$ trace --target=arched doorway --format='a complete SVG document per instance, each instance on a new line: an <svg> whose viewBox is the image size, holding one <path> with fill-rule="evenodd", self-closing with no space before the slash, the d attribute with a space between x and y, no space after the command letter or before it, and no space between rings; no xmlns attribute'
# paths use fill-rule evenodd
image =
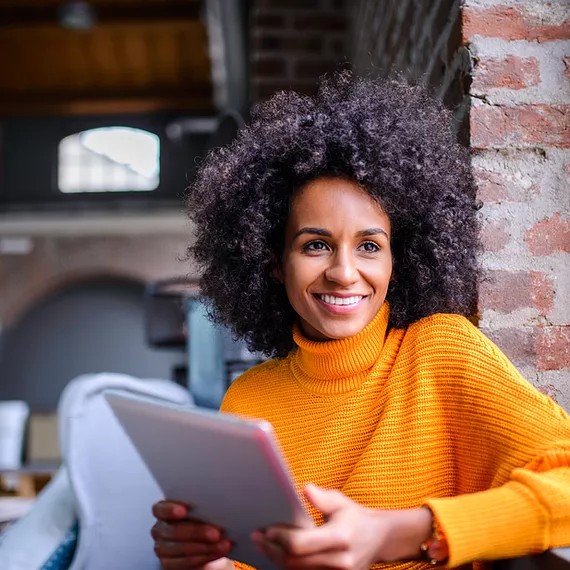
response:
<svg viewBox="0 0 570 570"><path fill-rule="evenodd" d="M69 380L80 374L99 372L121 372L144 378L172 378L173 367L185 363L185 352L179 349L155 349L146 345L144 323L144 285L125 279L102 278L79 283L60 289L39 303L0 336L0 399L21 399L27 401L33 411L53 411L56 407L60 393Z"/></svg>

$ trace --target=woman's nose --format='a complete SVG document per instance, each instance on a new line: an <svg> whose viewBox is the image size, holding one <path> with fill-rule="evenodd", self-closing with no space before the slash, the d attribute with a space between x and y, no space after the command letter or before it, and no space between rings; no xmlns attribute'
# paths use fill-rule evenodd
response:
<svg viewBox="0 0 570 570"><path fill-rule="evenodd" d="M353 283L357 281L359 277L359 273L352 255L345 252L337 252L331 259L331 264L325 272L325 277L329 280L345 286Z"/></svg>

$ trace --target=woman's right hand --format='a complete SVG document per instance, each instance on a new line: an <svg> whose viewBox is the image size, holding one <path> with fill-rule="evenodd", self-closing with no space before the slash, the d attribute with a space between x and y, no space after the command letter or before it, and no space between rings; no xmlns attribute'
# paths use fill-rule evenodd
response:
<svg viewBox="0 0 570 570"><path fill-rule="evenodd" d="M185 504L172 501L159 501L153 505L153 514L158 519L151 532L155 545L154 550L162 565L165 570L180 570L200 568L206 570L233 570L233 564L227 557L231 548L231 542L223 536L223 532L213 525L189 519L190 508Z"/></svg>

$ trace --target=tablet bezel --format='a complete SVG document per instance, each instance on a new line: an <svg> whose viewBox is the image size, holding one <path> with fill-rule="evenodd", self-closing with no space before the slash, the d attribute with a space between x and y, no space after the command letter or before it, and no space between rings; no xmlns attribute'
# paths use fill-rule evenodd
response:
<svg viewBox="0 0 570 570"><path fill-rule="evenodd" d="M136 395L106 391L105 397L118 420L166 497L193 505L191 516L219 525L234 544L230 557L261 569L274 567L266 557L257 551L250 539L252 530L278 524L308 527L314 524L297 492L288 468L277 444L271 423L261 420L249 420L207 409L177 405Z"/></svg>

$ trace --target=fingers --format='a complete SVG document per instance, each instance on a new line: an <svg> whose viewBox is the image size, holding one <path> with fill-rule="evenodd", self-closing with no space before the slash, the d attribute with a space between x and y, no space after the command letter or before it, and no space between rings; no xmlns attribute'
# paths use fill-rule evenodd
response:
<svg viewBox="0 0 570 570"><path fill-rule="evenodd" d="M223 539L221 530L211 525L189 520L174 522L165 522L160 520L151 528L151 535L156 540L162 540L172 542L194 542L215 543Z"/></svg>
<svg viewBox="0 0 570 570"><path fill-rule="evenodd" d="M186 568L200 568L211 562L219 560L227 556L231 549L232 545L230 541L225 538L217 542L183 542L163 540L157 540L154 545L154 551L164 568L169 569Z"/></svg>
<svg viewBox="0 0 570 570"><path fill-rule="evenodd" d="M256 536L257 540L266 541L276 544L286 552L298 556L305 556L325 551L340 551L351 548L351 536L350 527L345 524L326 524L319 527L304 529L298 529L281 526L275 526L262 533L252 535L252 539ZM354 508L357 504L340 491L322 488L309 483L303 490L310 502L326 516L327 520L333 521L335 513Z"/></svg>
<svg viewBox="0 0 570 570"><path fill-rule="evenodd" d="M208 555L213 554L228 553L231 548L231 541L227 539L223 539L217 542L185 542L164 540L160 539L155 541L155 551L159 558L166 557L175 557L191 555Z"/></svg>
<svg viewBox="0 0 570 570"><path fill-rule="evenodd" d="M154 551L158 559L163 563L170 560L177 560L184 559L187 568L201 566L206 563L219 559L228 555L231 549L231 545L230 541L223 541L215 544L198 544L178 543L156 542L154 547Z"/></svg>
<svg viewBox="0 0 570 570"><path fill-rule="evenodd" d="M345 560L345 553L334 550L320 551L314 554L302 555L298 555L286 550L281 544L269 540L265 540L256 535L252 538L258 547L258 549L271 559L275 565L287 570L304 569L317 570L321 568L326 569L336 568L338 563L339 570L346 568L353 568L350 566L344 566Z"/></svg>
<svg viewBox="0 0 570 570"><path fill-rule="evenodd" d="M152 510L153 514L157 519L167 521L173 521L183 519L188 516L189 508L186 504L173 501L159 501L153 505Z"/></svg>
<svg viewBox="0 0 570 570"><path fill-rule="evenodd" d="M279 526L268 529L265 533L257 531L250 536L257 546L264 550L268 549L276 555L280 553L297 557L304 557L324 552L337 552L350 548L350 535L343 527L322 526L309 529L293 529Z"/></svg>
<svg viewBox="0 0 570 570"><path fill-rule="evenodd" d="M223 536L222 530L210 524L188 518L189 508L186 504L173 501L160 501L153 505L153 514L158 520L150 531L155 543L154 550L161 563L163 568L172 570L201 568L206 569L212 567L212 563L220 561L221 567L228 565L224 562L232 547L232 542ZM218 567L214 564L214 568Z"/></svg>
<svg viewBox="0 0 570 570"><path fill-rule="evenodd" d="M325 515L328 516L341 509L353 504L353 501L341 492L337 490L326 489L312 484L309 484L305 487L304 492L308 500L320 511Z"/></svg>
<svg viewBox="0 0 570 570"><path fill-rule="evenodd" d="M206 524L188 520L173 522L159 521L152 527L151 534L155 541L154 549L155 553L160 560L164 568L199 568L208 563L228 555L232 547L231 541L223 537L220 529Z"/></svg>

